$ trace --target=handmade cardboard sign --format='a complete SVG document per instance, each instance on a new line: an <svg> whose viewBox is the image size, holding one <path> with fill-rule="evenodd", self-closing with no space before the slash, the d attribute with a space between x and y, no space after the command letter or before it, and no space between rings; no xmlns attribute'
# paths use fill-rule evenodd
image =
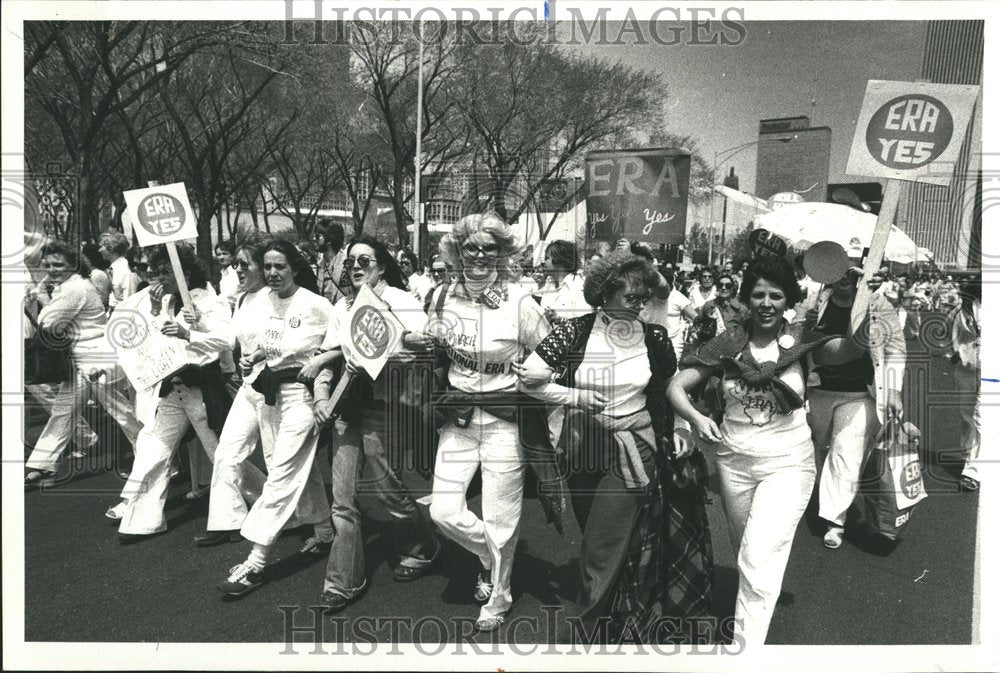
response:
<svg viewBox="0 0 1000 673"><path fill-rule="evenodd" d="M658 148L654 149L597 151L586 154L586 179L587 237L592 240L614 241L622 238L653 243L682 244L685 236L691 159L690 151L681 149Z"/></svg>
<svg viewBox="0 0 1000 673"><path fill-rule="evenodd" d="M165 317L172 314L170 307L174 298L166 294L161 301L163 308L158 316L153 316L149 310L149 292L141 291L123 299L111 315L107 327L107 338L116 351L118 361L129 380L137 391L144 391L161 382L164 378L186 366L188 362L184 340L161 334L160 325Z"/></svg>

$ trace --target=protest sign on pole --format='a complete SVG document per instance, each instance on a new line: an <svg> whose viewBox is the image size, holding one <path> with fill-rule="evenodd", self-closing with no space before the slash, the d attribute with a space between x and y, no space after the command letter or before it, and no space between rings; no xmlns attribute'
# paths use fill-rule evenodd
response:
<svg viewBox="0 0 1000 673"><path fill-rule="evenodd" d="M386 304L366 285L362 285L345 320L341 325L341 342L346 356L366 371L373 380L379 376L389 358L401 348L404 326L391 312ZM332 407L336 408L352 377L345 371L331 397Z"/></svg>
<svg viewBox="0 0 1000 673"><path fill-rule="evenodd" d="M682 244L685 237L691 156L688 150L669 148L597 151L586 154L586 180L587 238L593 240L614 241L621 238L668 245Z"/></svg>
<svg viewBox="0 0 1000 673"><path fill-rule="evenodd" d="M131 221L139 245L143 247L162 244L166 246L181 297L186 305L192 306L189 293L175 245L176 240L197 239L197 221L190 203L183 183L175 183L167 185L154 185L144 189L130 190L123 193L126 202L127 214Z"/></svg>
<svg viewBox="0 0 1000 673"><path fill-rule="evenodd" d="M979 92L979 86L955 85L869 80L859 116L846 170L846 174L887 178L882 204L852 311L851 321L853 329L857 330L866 315L871 293L868 283L881 266L899 200L902 181L923 182L946 186L950 184L966 132Z"/></svg>

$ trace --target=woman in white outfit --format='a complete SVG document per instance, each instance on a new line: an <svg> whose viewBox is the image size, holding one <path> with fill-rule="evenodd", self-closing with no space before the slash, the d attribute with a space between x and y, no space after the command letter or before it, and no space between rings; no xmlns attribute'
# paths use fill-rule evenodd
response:
<svg viewBox="0 0 1000 673"><path fill-rule="evenodd" d="M468 398L468 408L456 411L441 430L434 472L431 517L444 534L477 556L482 566L473 598L483 604L477 623L479 631L493 631L501 625L512 603L510 579L522 507L524 464L516 407L511 420L482 409L487 396L508 398L516 392L518 377L512 366L534 350L550 330L542 309L527 293L517 294L518 279L512 276L509 264L520 252L511 229L496 214L479 214L463 217L441 241L441 251L456 269L457 282L436 291L431 303L431 334L440 334L446 343L449 362L448 384ZM478 467L482 472L482 520L468 508L466 492Z"/></svg>
<svg viewBox="0 0 1000 673"><path fill-rule="evenodd" d="M414 501L393 459L412 438L389 432L401 419L389 417L400 409L389 397L393 392L389 384L391 366L387 366L374 382L352 361L349 351L345 356L347 370L356 376L335 426L332 461L332 499L331 512L335 535L331 545L322 545L314 539L316 550L329 553L321 603L328 611L339 611L358 598L367 588L366 559L359 494L374 493L392 518L394 548L399 562L393 573L395 581L406 582L415 580L425 575L441 547L433 535L427 518ZM421 302L408 292L399 266L383 243L363 237L349 246L345 266L356 289L366 285L375 293L407 330L403 336L403 351L392 358L408 362L412 350L425 350L432 344L423 331L426 319ZM326 381L332 378L332 370L326 368L316 380L316 419L325 424L333 411ZM332 334L341 335L354 300L345 298L336 304ZM366 463L369 467L370 480L364 479Z"/></svg>
<svg viewBox="0 0 1000 673"><path fill-rule="evenodd" d="M264 473L248 459L260 441L260 428L256 411L251 400L262 400L261 395L252 389L251 382L240 377L230 413L220 434L212 472L207 532L194 538L194 546L205 547L242 540L239 531L249 509L261 494L266 478ZM239 310L260 295L269 293L270 289L265 286L263 271L263 253L264 241L254 239L242 243L238 246L233 267L239 282L234 319L234 325L238 346L232 353L254 353L257 348L255 327L252 320L245 320Z"/></svg>
<svg viewBox="0 0 1000 673"><path fill-rule="evenodd" d="M136 445L136 459L122 496L126 501L119 529L119 542L129 544L167 530L164 508L169 487L171 462L177 448L189 428L193 428L209 460L213 459L218 436L228 410L219 363L220 354L232 347L231 316L227 302L208 288L208 272L190 245L178 244L176 248L192 304L181 307L178 285L166 248L155 248L149 258L153 282L143 293L148 294L148 301L143 300L137 305L148 323L165 335L185 342L186 366L149 390L137 393L155 397L136 403L151 410ZM175 300L165 313L160 310L165 295L171 295Z"/></svg>
<svg viewBox="0 0 1000 673"><path fill-rule="evenodd" d="M875 337L869 340L869 348L858 359L841 364L817 367L810 379L810 421L819 469L819 516L828 524L823 543L828 549L837 549L842 545L847 512L858 493L862 468L884 424L894 418L901 422L903 409L901 395L906 359L906 342L896 313L884 295L872 293L868 309ZM840 336L849 334L851 314L856 294L858 274L849 271L837 282L821 291L818 296L816 332ZM807 326L813 316L810 312L807 316Z"/></svg>
<svg viewBox="0 0 1000 673"><path fill-rule="evenodd" d="M217 588L226 595L241 596L262 586L270 548L293 515L302 523L314 523L318 539L332 541L333 532L321 474L314 462L318 433L313 414L313 397L302 372L326 341L334 307L317 292L316 279L304 257L292 243L278 239L265 244L263 256L264 276L270 290L244 303L234 321L241 344L251 340L256 347L253 353L244 353L239 364L255 395L247 394L232 409L229 422L244 423L256 415L268 474L261 495L239 523L244 506L241 494L232 488L216 493L217 479L213 482L210 509L221 505L223 513L235 514L225 528L241 524L240 534L254 544L247 559L231 568L228 577ZM244 461L252 447L241 438L236 439L247 453L231 452L225 464L216 466L219 471L233 472Z"/></svg>
<svg viewBox="0 0 1000 673"><path fill-rule="evenodd" d="M794 532L809 500L815 480L813 446L804 403L806 374L802 362L811 351L817 364L831 364L851 360L862 352L853 339L837 339L804 330L801 325L788 325L782 314L799 300L799 287L792 268L784 259L756 259L746 270L739 298L750 309L751 319L743 324L730 324L724 332L681 361L683 368L672 381L667 392L677 414L690 423L701 446L715 447L723 500L733 547L738 550L737 563L740 577L736 606L735 638L749 646L763 644L780 590ZM694 407L687 394L714 374L723 378L725 406L721 427ZM688 455L693 445L683 431L675 434L678 456Z"/></svg>
<svg viewBox="0 0 1000 673"><path fill-rule="evenodd" d="M961 396L958 409L961 422L959 449L965 461L959 486L966 491L975 491L979 489L978 461L981 439L980 382L980 353L981 331L980 315L982 290L980 278L972 278L965 282L961 289L961 304L949 312L951 351L944 356L954 367L955 389Z"/></svg>
<svg viewBox="0 0 1000 673"><path fill-rule="evenodd" d="M61 383L52 402L51 414L27 462L26 486L33 486L48 480L54 475L80 421L81 409L92 394L101 403L122 429L133 447L141 428L127 395L128 383L123 372L116 362L113 348L106 336L108 317L98 292L90 282L79 274L80 258L76 250L59 242L49 242L42 248L42 260L47 274L42 283L30 290L30 298L42 305L37 318L38 329L72 339L73 372L70 380Z"/></svg>

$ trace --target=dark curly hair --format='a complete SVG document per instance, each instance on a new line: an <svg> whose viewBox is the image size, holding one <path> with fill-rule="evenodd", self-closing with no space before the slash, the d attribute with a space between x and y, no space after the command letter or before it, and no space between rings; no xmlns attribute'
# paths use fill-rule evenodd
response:
<svg viewBox="0 0 1000 673"><path fill-rule="evenodd" d="M657 272L647 260L628 251L614 251L593 265L584 283L584 298L591 306L598 307L602 306L610 294L625 287L627 277L639 282L650 288L656 287L659 283Z"/></svg>
<svg viewBox="0 0 1000 673"><path fill-rule="evenodd" d="M183 242L176 242L175 247L183 270L188 272L189 276L187 283L190 289L203 289L207 286L209 276L207 268L203 261L199 259L193 246ZM149 249L148 256L148 265L151 270L164 264L170 265L170 259L165 245L157 245Z"/></svg>
<svg viewBox="0 0 1000 673"><path fill-rule="evenodd" d="M319 294L317 279L306 258L298 248L290 241L280 238L276 238L266 243L262 251L262 256L268 252L275 251L284 255L293 272L293 279L296 285L315 294Z"/></svg>
<svg viewBox="0 0 1000 673"><path fill-rule="evenodd" d="M743 281L739 289L738 298L744 304L749 306L750 295L759 280L764 280L778 285L785 295L788 309L794 307L801 299L801 290L796 276L791 264L785 258L768 256L754 259L744 272Z"/></svg>
<svg viewBox="0 0 1000 673"><path fill-rule="evenodd" d="M553 265L552 271L573 273L577 271L578 261L576 246L573 242L562 240L554 240L545 248L545 254L551 257Z"/></svg>
<svg viewBox="0 0 1000 673"><path fill-rule="evenodd" d="M389 286L404 290L408 289L403 278L402 272L399 264L389 251L384 243L370 236L363 236L362 238L352 241L347 248L347 256L350 256L351 249L358 244L363 244L372 248L375 252L375 260L383 269L383 279Z"/></svg>

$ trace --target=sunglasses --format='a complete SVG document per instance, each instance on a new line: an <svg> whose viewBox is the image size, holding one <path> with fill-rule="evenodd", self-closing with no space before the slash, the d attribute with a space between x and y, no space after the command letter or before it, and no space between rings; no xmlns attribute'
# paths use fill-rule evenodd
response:
<svg viewBox="0 0 1000 673"><path fill-rule="evenodd" d="M447 273L447 269L432 269L431 272L434 275L442 275L446 273Z"/></svg>
<svg viewBox="0 0 1000 673"><path fill-rule="evenodd" d="M488 243L483 246L479 246L473 243L469 242L462 245L461 252L468 257L473 258L481 254L487 257L496 257L499 255L500 251L499 245L495 243Z"/></svg>
<svg viewBox="0 0 1000 673"><path fill-rule="evenodd" d="M718 283L716 287L721 290L722 289L731 289L735 286L731 283Z"/></svg>
<svg viewBox="0 0 1000 673"><path fill-rule="evenodd" d="M250 266L249 262L242 260L237 260L231 265L235 269L244 270L248 270Z"/></svg>
<svg viewBox="0 0 1000 673"><path fill-rule="evenodd" d="M652 298L652 293L635 294L625 294L624 299L625 303L630 306L635 306L641 304L646 305Z"/></svg>
<svg viewBox="0 0 1000 673"><path fill-rule="evenodd" d="M367 269L375 260L371 257L364 255L356 257L347 257L344 262L344 266L349 269L354 267L355 263L362 269Z"/></svg>

